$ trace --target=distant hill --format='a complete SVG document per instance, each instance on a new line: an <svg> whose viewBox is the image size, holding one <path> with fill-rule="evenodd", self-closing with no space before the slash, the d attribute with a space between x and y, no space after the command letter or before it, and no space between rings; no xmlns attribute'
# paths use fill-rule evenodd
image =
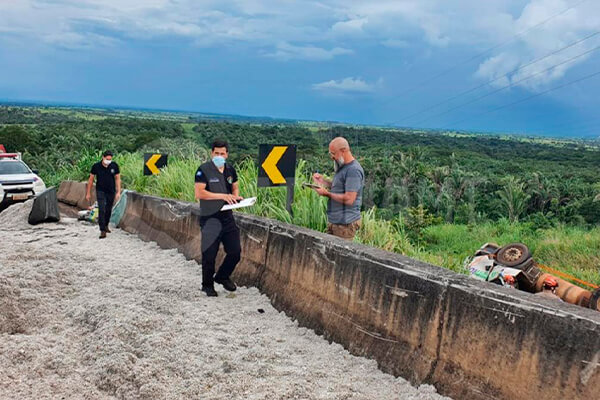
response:
<svg viewBox="0 0 600 400"><path fill-rule="evenodd" d="M470 136L475 135L508 136L516 138L524 138L532 140L541 140L547 138L597 140L600 138L596 135L579 136L556 134L528 134L497 132L431 129L406 126L353 124L337 121L319 121L290 119L265 116L251 116L180 110L172 110L117 106L60 103L46 102L33 102L0 100L0 124L24 124L63 122L85 119L116 118L138 118L168 120L193 123L203 121L219 121L237 123L286 125L299 125L304 127L320 129L335 126L376 129L394 129L443 134L449 134Z"/></svg>

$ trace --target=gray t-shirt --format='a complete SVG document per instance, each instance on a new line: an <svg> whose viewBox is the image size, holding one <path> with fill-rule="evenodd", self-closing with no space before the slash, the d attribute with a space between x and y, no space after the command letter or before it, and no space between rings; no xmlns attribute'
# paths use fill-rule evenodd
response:
<svg viewBox="0 0 600 400"><path fill-rule="evenodd" d="M364 172L358 160L354 160L338 170L333 179L331 189L331 193L342 194L348 192L357 192L357 196L355 202L349 206L343 204L329 199L327 211L328 221L333 224L349 224L361 218L360 209L362 201L362 195L364 183Z"/></svg>

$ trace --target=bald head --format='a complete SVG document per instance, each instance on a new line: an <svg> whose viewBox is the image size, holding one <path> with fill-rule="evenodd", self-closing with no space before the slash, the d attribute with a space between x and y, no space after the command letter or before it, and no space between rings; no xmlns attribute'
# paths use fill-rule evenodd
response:
<svg viewBox="0 0 600 400"><path fill-rule="evenodd" d="M348 141L345 138L341 137L335 137L330 143L329 147L330 151L338 151L343 149L348 150L350 149Z"/></svg>
<svg viewBox="0 0 600 400"><path fill-rule="evenodd" d="M329 147L329 153L332 159L337 160L343 158L345 163L351 162L354 158L351 153L349 143L345 138L341 137L336 137L330 142Z"/></svg>

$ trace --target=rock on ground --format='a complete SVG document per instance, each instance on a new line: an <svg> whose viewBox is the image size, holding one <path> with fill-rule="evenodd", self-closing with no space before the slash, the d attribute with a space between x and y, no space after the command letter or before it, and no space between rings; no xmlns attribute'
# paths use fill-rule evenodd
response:
<svg viewBox="0 0 600 400"><path fill-rule="evenodd" d="M350 355L342 346L330 343L273 308L268 299L254 288L242 288L229 296L218 286L219 298L207 298L199 289L201 281L200 267L174 250L161 250L155 243L148 243L117 229L104 240L98 240L98 228L72 219L31 227L25 223L28 212L23 205L0 213L0 399L351 399L441 399L432 386L411 387L405 380L379 372L375 361Z"/></svg>

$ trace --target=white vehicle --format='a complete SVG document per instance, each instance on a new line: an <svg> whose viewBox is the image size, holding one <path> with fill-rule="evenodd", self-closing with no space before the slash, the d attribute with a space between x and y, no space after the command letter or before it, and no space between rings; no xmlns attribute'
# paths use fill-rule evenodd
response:
<svg viewBox="0 0 600 400"><path fill-rule="evenodd" d="M13 203L27 200L46 190L46 186L42 179L37 175L37 171L32 171L21 159L20 153L5 153L0 151L0 211Z"/></svg>

